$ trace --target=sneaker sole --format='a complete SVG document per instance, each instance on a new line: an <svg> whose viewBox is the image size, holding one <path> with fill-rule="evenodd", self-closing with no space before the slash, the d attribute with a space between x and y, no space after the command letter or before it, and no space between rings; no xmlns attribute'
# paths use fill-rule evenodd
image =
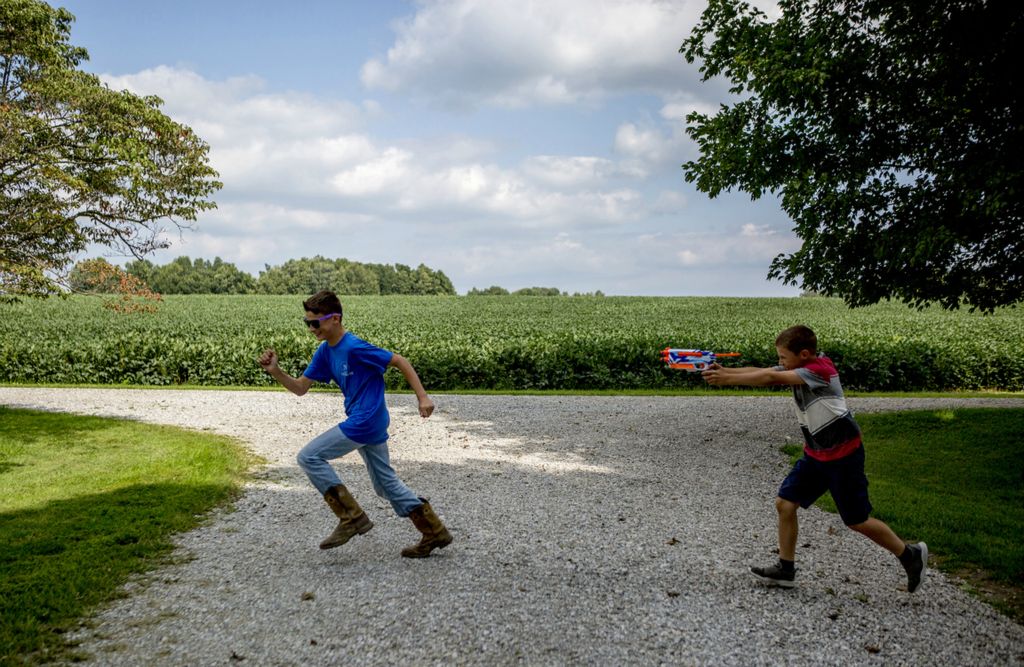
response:
<svg viewBox="0 0 1024 667"><path fill-rule="evenodd" d="M749 574L758 581L772 587L786 588L788 589L796 586L795 580L780 580L762 576L757 574L752 571L748 570Z"/></svg>

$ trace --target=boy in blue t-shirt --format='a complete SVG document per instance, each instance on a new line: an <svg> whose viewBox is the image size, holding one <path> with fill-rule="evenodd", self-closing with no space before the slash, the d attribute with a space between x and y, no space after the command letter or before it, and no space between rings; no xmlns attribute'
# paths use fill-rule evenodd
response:
<svg viewBox="0 0 1024 667"><path fill-rule="evenodd" d="M378 348L348 332L342 324L342 305L334 293L324 289L303 302L306 313L305 323L321 343L301 377L295 378L280 369L276 353L268 348L259 359L260 365L288 390L297 395L304 395L314 382L336 382L344 396L345 420L309 442L297 455L298 463L339 519L337 527L320 545L321 550L342 546L354 536L368 532L374 526L328 462L356 450L364 460L376 493L389 501L399 516L409 517L423 536L418 544L402 550L401 556L419 558L428 556L433 549L446 547L453 539L426 499L414 494L399 478L390 463L387 443L390 418L384 398L384 371L393 366L399 369L417 396L420 415L425 418L432 414L434 406L409 361L397 354Z"/></svg>
<svg viewBox="0 0 1024 667"><path fill-rule="evenodd" d="M927 565L928 551L925 542L907 546L883 521L870 516L872 507L868 499L868 481L864 473L864 454L860 429L847 406L836 369L827 357L818 354L816 335L809 327L798 325L782 331L775 341L780 365L770 368L728 368L715 364L701 374L711 385L745 385L749 386L792 385L798 419L805 442L804 452L780 487L776 501L778 516L779 559L777 564L751 568L752 574L765 582L784 587L795 585L795 551L798 532L797 509L808 507L826 491L830 492L845 525L893 553L903 565L908 577L908 591L913 593L921 586Z"/></svg>

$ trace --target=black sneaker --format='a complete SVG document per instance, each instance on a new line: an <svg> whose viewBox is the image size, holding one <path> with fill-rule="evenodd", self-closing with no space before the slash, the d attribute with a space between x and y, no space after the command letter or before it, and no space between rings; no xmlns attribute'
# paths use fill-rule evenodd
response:
<svg viewBox="0 0 1024 667"><path fill-rule="evenodd" d="M924 575L927 569L928 551L927 545L923 541L913 545L906 546L913 552L914 558L910 565L903 568L907 571L908 582L908 592L913 593L919 589L924 581Z"/></svg>
<svg viewBox="0 0 1024 667"><path fill-rule="evenodd" d="M751 567L750 571L756 578L770 585L786 588L791 588L795 586L795 569L792 571L784 571L779 564L775 564L767 567Z"/></svg>

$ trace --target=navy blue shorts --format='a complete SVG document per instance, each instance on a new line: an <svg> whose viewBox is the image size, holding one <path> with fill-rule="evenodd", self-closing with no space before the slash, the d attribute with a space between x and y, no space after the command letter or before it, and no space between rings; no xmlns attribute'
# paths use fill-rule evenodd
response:
<svg viewBox="0 0 1024 667"><path fill-rule="evenodd" d="M835 461L823 462L812 458L805 454L795 465L780 487L778 496L807 508L826 492L830 492L845 525L856 525L867 520L872 509L868 496L868 481L864 473L864 449L862 445L849 455Z"/></svg>

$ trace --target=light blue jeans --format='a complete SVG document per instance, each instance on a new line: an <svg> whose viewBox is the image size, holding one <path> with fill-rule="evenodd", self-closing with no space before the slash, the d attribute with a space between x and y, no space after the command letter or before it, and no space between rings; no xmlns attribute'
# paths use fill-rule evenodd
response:
<svg viewBox="0 0 1024 667"><path fill-rule="evenodd" d="M390 463L387 443L368 445L358 443L348 438L339 427L335 426L312 440L297 454L297 462L313 484L322 495L332 487L343 483L329 461L341 457L355 450L360 454L367 468L374 489L377 494L390 502L398 516L407 517L413 509L423 504L423 500L409 489L400 479Z"/></svg>

